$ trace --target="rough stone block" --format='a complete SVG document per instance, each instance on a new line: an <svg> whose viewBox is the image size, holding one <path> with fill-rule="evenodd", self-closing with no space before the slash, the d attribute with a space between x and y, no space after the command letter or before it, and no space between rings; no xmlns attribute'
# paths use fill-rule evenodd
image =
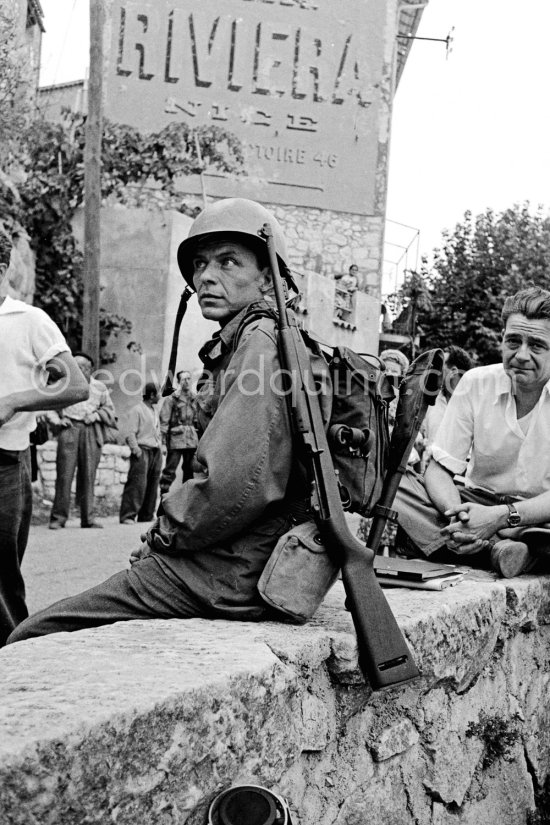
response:
<svg viewBox="0 0 550 825"><path fill-rule="evenodd" d="M113 484L115 479L113 471L108 469L103 469L99 468L96 477L96 485L104 486L105 487L109 487Z"/></svg>
<svg viewBox="0 0 550 825"><path fill-rule="evenodd" d="M47 465L43 465L40 469L40 475L44 482L53 481L55 482L56 472L55 465L51 466L51 467Z"/></svg>
<svg viewBox="0 0 550 825"><path fill-rule="evenodd" d="M388 600L423 673L415 682L375 694L357 669L357 646L341 583L337 581L310 625L192 620L133 621L25 642L0 650L0 822L10 825L101 825L114 821L119 825L203 825L208 802L218 790L240 781L262 783L287 797L296 825L526 825L535 805L534 778L540 788L550 772L550 662L550 627L545 621L550 599L550 577L499 582L488 580L466 583L444 592L387 591Z"/></svg>
<svg viewBox="0 0 550 825"><path fill-rule="evenodd" d="M377 762L381 762L403 752L417 744L419 740L419 734L409 720L403 719L382 730L371 748L373 757Z"/></svg>
<svg viewBox="0 0 550 825"><path fill-rule="evenodd" d="M55 462L57 453L56 446L52 446L48 441L42 448L38 447L37 450L37 458L39 462Z"/></svg>

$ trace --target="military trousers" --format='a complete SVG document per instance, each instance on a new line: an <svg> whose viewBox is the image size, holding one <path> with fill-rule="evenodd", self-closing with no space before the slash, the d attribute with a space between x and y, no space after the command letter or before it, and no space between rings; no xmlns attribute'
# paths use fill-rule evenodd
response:
<svg viewBox="0 0 550 825"><path fill-rule="evenodd" d="M198 617L209 618L208 608L201 603L182 582L175 580L166 570L156 555L152 554L137 562L129 569L117 573L104 582L79 594L62 600L34 614L19 625L7 640L9 644L19 641L59 632L69 632L137 619L168 619L175 618L186 619Z"/></svg>

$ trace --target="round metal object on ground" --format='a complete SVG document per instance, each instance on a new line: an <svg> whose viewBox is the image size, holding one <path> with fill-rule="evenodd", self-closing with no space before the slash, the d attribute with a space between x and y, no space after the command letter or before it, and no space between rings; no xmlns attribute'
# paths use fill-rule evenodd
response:
<svg viewBox="0 0 550 825"><path fill-rule="evenodd" d="M208 814L208 825L291 825L290 812L285 801L276 794L260 786L246 785L232 787L224 791L215 798L210 806Z"/></svg>

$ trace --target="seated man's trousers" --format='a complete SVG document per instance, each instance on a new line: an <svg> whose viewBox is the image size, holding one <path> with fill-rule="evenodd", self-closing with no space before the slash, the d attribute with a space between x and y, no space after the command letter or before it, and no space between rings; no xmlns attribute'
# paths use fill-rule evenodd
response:
<svg viewBox="0 0 550 825"><path fill-rule="evenodd" d="M438 551L445 548L446 540L441 531L450 521L435 508L428 495L422 476L411 470L407 470L398 489L393 507L398 513L400 526L425 557L429 557ZM488 491L462 485L455 482L462 501L473 502L486 506L491 506L518 501L517 497L494 494ZM522 533L528 527L521 527L514 530L505 530L503 536L519 539ZM461 559L463 564L469 564L476 554L458 554L452 553L453 557Z"/></svg>

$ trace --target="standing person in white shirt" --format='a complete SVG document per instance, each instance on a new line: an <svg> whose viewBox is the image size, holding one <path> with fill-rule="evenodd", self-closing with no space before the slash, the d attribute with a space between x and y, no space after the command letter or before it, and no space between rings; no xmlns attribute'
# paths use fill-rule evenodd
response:
<svg viewBox="0 0 550 825"><path fill-rule="evenodd" d="M394 505L399 514L399 523L416 547L419 555L445 560L490 564L505 578L531 571L538 559L550 559L550 435L550 292L539 287L529 287L506 299L502 314L503 326L502 363L472 369L463 376L450 401L432 447L432 459L423 478L408 473L400 487ZM455 480L466 471L464 486Z"/></svg>
<svg viewBox="0 0 550 825"><path fill-rule="evenodd" d="M87 397L88 387L58 327L42 310L5 295L12 242L0 231L0 510L0 646L4 645L9 634L28 615L21 565L27 542L32 508L32 497L30 473L29 436L36 426L36 416L34 411L59 408Z"/></svg>
<svg viewBox="0 0 550 825"><path fill-rule="evenodd" d="M131 409L129 414L127 443L131 451L130 466L121 501L120 520L121 524L132 524L136 521L141 522L153 521L154 516L162 465L161 436L159 418L154 406L159 402L158 387L153 383L147 383L144 388L143 401Z"/></svg>
<svg viewBox="0 0 550 825"><path fill-rule="evenodd" d="M54 413L48 415L48 421L57 439L56 474L55 496L50 516L49 529L63 529L69 516L72 481L76 470L77 474L76 496L80 511L82 528L103 528L102 524L94 519L94 492L95 478L103 444L103 438L96 424L116 425L116 417L114 407L108 389L104 383L94 378L92 374L94 367L93 359L85 352L75 353L75 359L89 387L89 397L85 400L65 408L60 414Z"/></svg>

